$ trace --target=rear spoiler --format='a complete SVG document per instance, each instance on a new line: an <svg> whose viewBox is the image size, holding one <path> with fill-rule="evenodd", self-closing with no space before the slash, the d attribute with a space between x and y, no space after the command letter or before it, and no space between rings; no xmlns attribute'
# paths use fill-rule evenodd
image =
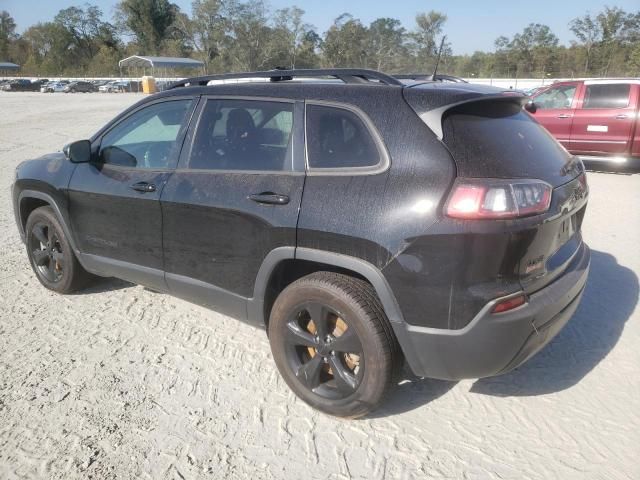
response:
<svg viewBox="0 0 640 480"><path fill-rule="evenodd" d="M498 102L513 103L523 106L527 103L529 97L509 90L497 93L484 94L473 92L465 92L466 94L460 96L458 101L452 97L453 102L442 105L438 105L433 108L429 105L422 105L422 109L406 95L413 89L404 89L405 98L409 104L428 127L432 130L439 140L443 139L442 120L445 113L451 109L462 105L476 103L494 103Z"/></svg>

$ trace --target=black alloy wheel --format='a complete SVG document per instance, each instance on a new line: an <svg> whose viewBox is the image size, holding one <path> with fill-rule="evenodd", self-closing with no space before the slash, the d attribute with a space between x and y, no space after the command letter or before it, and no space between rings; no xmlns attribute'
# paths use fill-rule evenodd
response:
<svg viewBox="0 0 640 480"><path fill-rule="evenodd" d="M38 222L31 227L31 232L29 245L30 251L30 256L37 270L37 273L43 276L48 282L55 283L59 282L63 277L65 266L65 256L58 236L55 229L50 223Z"/></svg>
<svg viewBox="0 0 640 480"><path fill-rule="evenodd" d="M298 279L286 287L277 297L271 310L268 327L269 339L274 360L284 380L297 396L316 409L331 415L350 418L363 416L375 409L382 401L393 384L402 364L402 354L387 317L373 287L362 279L334 272L319 271Z"/></svg>
<svg viewBox="0 0 640 480"><path fill-rule="evenodd" d="M26 245L28 256L32 267L39 281L47 288L60 293L69 293L83 287L91 280L91 276L85 271L78 261L59 221L51 207L44 206L35 209L29 216L25 225Z"/></svg>
<svg viewBox="0 0 640 480"><path fill-rule="evenodd" d="M353 394L357 389L362 379L365 366L360 340L354 328L350 328L341 314L329 305L317 302L307 302L300 306L289 319L286 325L287 331L286 340L287 357L291 368L300 382L317 395L330 399L343 399Z"/></svg>

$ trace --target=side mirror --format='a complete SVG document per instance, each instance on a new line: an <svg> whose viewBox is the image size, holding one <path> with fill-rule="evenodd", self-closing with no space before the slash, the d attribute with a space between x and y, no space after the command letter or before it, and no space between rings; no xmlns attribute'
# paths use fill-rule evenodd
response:
<svg viewBox="0 0 640 480"><path fill-rule="evenodd" d="M91 144L89 140L81 140L69 144L64 147L63 151L67 158L73 163L85 163L90 162L91 158Z"/></svg>
<svg viewBox="0 0 640 480"><path fill-rule="evenodd" d="M535 113L537 111L537 107L533 100L530 100L525 104L524 109L531 113Z"/></svg>

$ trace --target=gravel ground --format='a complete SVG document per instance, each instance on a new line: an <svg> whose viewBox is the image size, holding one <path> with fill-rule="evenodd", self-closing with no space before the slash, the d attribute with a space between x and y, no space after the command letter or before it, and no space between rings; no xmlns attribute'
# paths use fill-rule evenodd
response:
<svg viewBox="0 0 640 480"><path fill-rule="evenodd" d="M0 436L0 478L117 478L121 479L264 478L400 479L421 478L555 478L640 479L640 311L638 304L640 261L640 175L590 173L591 199L583 230L593 252L592 269L585 296L575 317L548 347L516 372L490 379L456 382L414 379L404 381L374 416L358 421L342 421L316 413L295 397L280 378L272 361L264 333L211 311L121 281L104 279L88 290L69 296L59 296L42 288L31 271L14 223L9 191L14 168L20 161L62 148L63 143L88 136L119 111L141 97L134 95L0 93L0 245Z"/></svg>

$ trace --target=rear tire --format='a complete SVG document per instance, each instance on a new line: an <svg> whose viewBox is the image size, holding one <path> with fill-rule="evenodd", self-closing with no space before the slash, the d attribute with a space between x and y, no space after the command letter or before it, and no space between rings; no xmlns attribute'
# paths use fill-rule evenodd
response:
<svg viewBox="0 0 640 480"><path fill-rule="evenodd" d="M294 282L282 291L272 307L269 325L269 337L274 360L283 378L296 395L311 406L325 413L339 417L356 418L367 414L380 405L393 383L402 361L400 350L382 306L372 286L360 279L332 272L316 272Z"/></svg>
<svg viewBox="0 0 640 480"><path fill-rule="evenodd" d="M91 278L78 261L60 223L50 206L36 208L29 216L25 226L27 253L34 273L43 286L59 293L70 293L85 286Z"/></svg>

